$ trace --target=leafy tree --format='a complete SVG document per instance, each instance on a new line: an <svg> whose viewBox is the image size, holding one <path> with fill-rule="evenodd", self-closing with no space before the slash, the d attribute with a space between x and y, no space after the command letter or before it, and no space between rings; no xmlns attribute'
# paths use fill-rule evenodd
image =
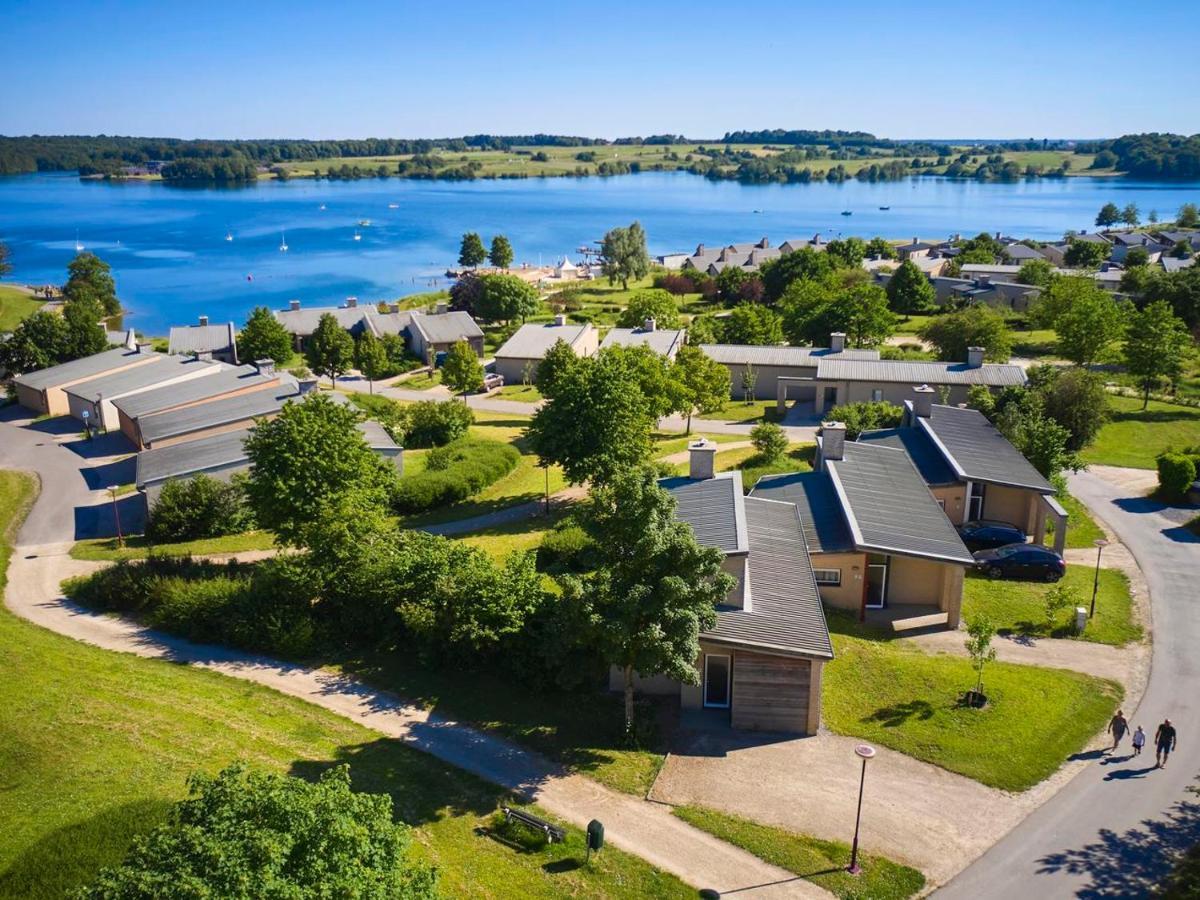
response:
<svg viewBox="0 0 1200 900"><path fill-rule="evenodd" d="M253 310L237 337L237 347L239 359L250 363L261 359L270 359L279 365L285 365L293 356L293 338L267 307L259 306Z"/></svg>
<svg viewBox="0 0 1200 900"><path fill-rule="evenodd" d="M1176 316L1180 318L1193 333L1200 329L1200 266L1193 265L1181 271L1163 274L1154 281L1145 296L1147 301L1164 300L1171 306Z"/></svg>
<svg viewBox="0 0 1200 900"><path fill-rule="evenodd" d="M630 298L627 306L619 315L617 326L624 328L641 328L647 318L654 318L657 327L672 329L681 327L682 321L676 301L668 291L661 289L649 289L635 292Z"/></svg>
<svg viewBox="0 0 1200 900"><path fill-rule="evenodd" d="M385 506L395 488L397 474L394 466L371 451L357 426L359 415L348 405L337 403L324 394L313 394L298 402L288 402L275 419L259 422L244 443L252 468L245 487L260 526L274 531L283 544L306 547L306 538L324 507L354 490L357 503L364 509Z"/></svg>
<svg viewBox="0 0 1200 900"><path fill-rule="evenodd" d="M779 459L786 452L789 442L787 436L782 427L772 422L762 422L752 428L750 433L751 441L758 454L763 460L772 461Z"/></svg>
<svg viewBox="0 0 1200 900"><path fill-rule="evenodd" d="M1098 290L1081 295L1055 322L1058 350L1063 357L1083 366L1091 366L1116 341L1124 334L1126 326L1125 308L1111 295L1102 290Z"/></svg>
<svg viewBox="0 0 1200 900"><path fill-rule="evenodd" d="M1107 202L1099 211L1095 219L1095 225L1098 227L1107 228L1116 224L1121 218L1121 211L1113 202Z"/></svg>
<svg viewBox="0 0 1200 900"><path fill-rule="evenodd" d="M997 416L995 424L1004 435L1045 478L1053 479L1065 468L1078 469L1081 465L1080 459L1068 448L1072 436L1068 429L1043 413L1039 399L1035 395L1027 394L1020 399L1003 405Z"/></svg>
<svg viewBox="0 0 1200 900"><path fill-rule="evenodd" d="M477 267L487 259L487 252L478 233L468 232L462 236L458 261L459 265L473 268Z"/></svg>
<svg viewBox="0 0 1200 900"><path fill-rule="evenodd" d="M1148 215L1148 222L1152 225L1156 225L1159 221L1159 215L1156 209L1151 209Z"/></svg>
<svg viewBox="0 0 1200 900"><path fill-rule="evenodd" d="M505 270L511 266L514 256L512 245L505 235L495 235L492 240L489 252L488 259L492 266Z"/></svg>
<svg viewBox="0 0 1200 900"><path fill-rule="evenodd" d="M0 279L12 272L13 268L11 261L11 256L9 246L4 242L0 240Z"/></svg>
<svg viewBox="0 0 1200 900"><path fill-rule="evenodd" d="M680 410L683 405L681 386L675 378L671 362L663 355L645 345L622 346L618 345L602 350L601 355L620 357L623 366L633 373L647 409L655 420Z"/></svg>
<svg viewBox="0 0 1200 900"><path fill-rule="evenodd" d="M20 374L46 368L70 358L67 353L70 342L68 323L63 316L46 311L37 311L23 320L6 340L0 341L0 369L11 374Z"/></svg>
<svg viewBox="0 0 1200 900"><path fill-rule="evenodd" d="M381 341L375 337L373 333L368 330L362 333L355 344L355 366L369 382L369 390L372 395L374 381L385 376L391 369L392 365L385 347Z"/></svg>
<svg viewBox="0 0 1200 900"><path fill-rule="evenodd" d="M1192 251L1190 243L1186 240L1180 238L1173 246L1169 254L1172 258L1179 259L1187 259L1191 257Z"/></svg>
<svg viewBox="0 0 1200 900"><path fill-rule="evenodd" d="M994 393L988 386L980 384L968 386L967 399L968 407L977 410L990 420L994 415L996 408L996 401Z"/></svg>
<svg viewBox="0 0 1200 900"><path fill-rule="evenodd" d="M445 401L420 401L407 408L406 437L407 445L413 447L434 447L443 446L466 436L475 419L471 408L464 403Z"/></svg>
<svg viewBox="0 0 1200 900"><path fill-rule="evenodd" d="M629 280L645 278L649 271L650 263L646 245L645 233L640 223L635 221L627 228L613 228L604 235L601 245L601 270L611 284L621 281L622 289L627 289Z"/></svg>
<svg viewBox="0 0 1200 900"><path fill-rule="evenodd" d="M741 371L740 376L740 383L743 395L743 399L747 405L750 405L754 399L758 377L757 370L748 362Z"/></svg>
<svg viewBox="0 0 1200 900"><path fill-rule="evenodd" d="M319 318L317 327L310 336L305 351L306 361L314 373L330 377L332 386L336 386L336 378L345 374L351 367L354 361L355 349L354 341L331 313L325 313Z"/></svg>
<svg viewBox="0 0 1200 900"><path fill-rule="evenodd" d="M1189 229L1200 227L1200 208L1194 202L1186 202L1180 206L1176 216L1176 226Z"/></svg>
<svg viewBox="0 0 1200 900"><path fill-rule="evenodd" d="M1160 274L1159 269L1146 266L1134 266L1126 269L1122 274L1119 286L1119 292L1136 297L1144 297L1153 291Z"/></svg>
<svg viewBox="0 0 1200 900"><path fill-rule="evenodd" d="M1150 256L1148 251L1145 247L1135 246L1128 251L1124 261L1126 268L1139 267L1148 265L1150 260Z"/></svg>
<svg viewBox="0 0 1200 900"><path fill-rule="evenodd" d="M1017 283L1044 288L1048 287L1054 275L1054 266L1046 259L1036 259L1028 261L1021 265L1017 278Z"/></svg>
<svg viewBox="0 0 1200 900"><path fill-rule="evenodd" d="M827 344L830 333L845 332L850 347L873 347L883 343L895 330L896 317L889 308L886 293L881 287L863 281L838 291L828 284L811 281L796 281L788 290L780 304L785 334L791 344L823 346Z"/></svg>
<svg viewBox="0 0 1200 900"><path fill-rule="evenodd" d="M574 484L603 482L645 460L650 454L650 432L655 420L639 385L638 373L625 355L606 353L580 359L555 378L552 398L535 413L526 433L542 465L560 464L568 480Z"/></svg>
<svg viewBox="0 0 1200 900"><path fill-rule="evenodd" d="M990 645L996 633L996 627L987 616L982 616L969 623L967 627L968 637L965 642L965 646L971 661L972 666L977 673L976 694L982 695L982 677L985 666L996 659L996 649Z"/></svg>
<svg viewBox="0 0 1200 900"><path fill-rule="evenodd" d="M724 336L727 343L738 344L775 345L783 343L784 338L781 317L769 307L756 304L743 303L730 312L724 323Z"/></svg>
<svg viewBox="0 0 1200 900"><path fill-rule="evenodd" d="M109 265L94 254L87 252L81 252L68 265L69 278L63 289L64 297L69 300L92 300L100 306L104 316L116 316L121 311Z"/></svg>
<svg viewBox="0 0 1200 900"><path fill-rule="evenodd" d="M1085 241L1072 237L1068 242L1068 247L1064 254L1064 263L1068 268L1097 269L1110 255L1109 245L1091 241Z"/></svg>
<svg viewBox="0 0 1200 900"><path fill-rule="evenodd" d="M935 305L936 293L932 284L922 271L910 260L904 260L892 275L887 284L886 291L891 309L896 313L907 316L927 311Z"/></svg>
<svg viewBox="0 0 1200 900"><path fill-rule="evenodd" d="M1184 323L1174 315L1170 306L1164 301L1159 300L1130 315L1125 339L1124 360L1127 371L1134 376L1143 390L1143 409L1147 409L1150 393L1164 378L1173 381L1179 377L1192 344L1191 337Z"/></svg>
<svg viewBox="0 0 1200 900"><path fill-rule="evenodd" d="M1068 310L1078 303L1089 301L1103 291L1090 276L1059 276L1054 278L1049 286L1043 291L1032 305L1029 312L1031 321L1039 327L1052 329L1056 327L1059 318Z"/></svg>
<svg viewBox="0 0 1200 900"><path fill-rule="evenodd" d="M1032 367L1028 372L1030 388L1037 394L1044 414L1068 430L1067 450L1076 451L1082 450L1091 444L1109 417L1108 395L1104 388L1104 380L1101 375L1079 367L1065 368L1047 365Z"/></svg>
<svg viewBox="0 0 1200 900"><path fill-rule="evenodd" d="M720 327L720 321L710 314L701 314L693 318L688 326L688 340L695 345L720 343L723 333Z"/></svg>
<svg viewBox="0 0 1200 900"><path fill-rule="evenodd" d="M861 266L867 252L867 245L859 238L853 237L842 239L836 239L828 243L826 247L826 254L835 266L846 268L855 268Z"/></svg>
<svg viewBox="0 0 1200 900"><path fill-rule="evenodd" d="M1131 227L1136 227L1140 222L1140 213L1136 203L1130 202L1121 210L1120 219L1122 223Z"/></svg>
<svg viewBox="0 0 1200 900"><path fill-rule="evenodd" d="M825 252L816 250L810 247L804 247L797 251L787 253L766 262L760 267L759 274L764 286L764 295L767 303L779 302L789 287L795 282L812 280L823 281L830 276L834 267L834 262Z"/></svg>
<svg viewBox="0 0 1200 900"><path fill-rule="evenodd" d="M482 289L476 301L476 314L487 321L500 321L509 322L519 318L522 322L529 316L537 312L539 302L537 289L516 275L506 274L487 274L477 277Z"/></svg>
<svg viewBox="0 0 1200 900"><path fill-rule="evenodd" d="M855 440L865 432L895 427L900 424L904 411L903 407L886 401L863 401L836 406L829 412L828 419L843 423L846 427L846 435L848 439Z"/></svg>
<svg viewBox="0 0 1200 900"><path fill-rule="evenodd" d="M448 351L442 366L442 381L455 392L463 394L465 402L466 395L482 388L484 381L484 371L479 359L469 343L463 339L454 343Z"/></svg>
<svg viewBox="0 0 1200 900"><path fill-rule="evenodd" d="M1053 632L1063 612L1078 607L1080 603L1078 592L1066 585L1060 583L1053 586L1046 592L1043 603L1048 629Z"/></svg>
<svg viewBox="0 0 1200 900"><path fill-rule="evenodd" d="M1156 456L1156 464L1159 487L1161 492L1169 497L1180 498L1186 495L1197 478L1196 460L1189 454L1168 449Z"/></svg>
<svg viewBox="0 0 1200 900"><path fill-rule="evenodd" d="M578 361L579 357L566 341L559 338L554 342L536 368L536 379L539 391L543 396L548 398L554 396L557 384L563 372L570 368Z"/></svg>
<svg viewBox="0 0 1200 900"><path fill-rule="evenodd" d="M897 258L897 252L895 247L892 243L881 237L878 236L871 239L866 245L866 257L893 260Z"/></svg>
<svg viewBox="0 0 1200 900"><path fill-rule="evenodd" d="M698 545L690 526L675 517L675 500L656 483L653 470L641 466L618 471L609 483L596 487L577 513L577 521L594 543L599 564L594 572L579 579L567 578L568 596L576 594L587 611L594 642L608 662L621 670L624 684L626 730L631 731L634 719L634 675L662 675L690 684L699 683L695 663L700 654L699 633L716 625L716 605L723 601L736 582L721 569L723 554L717 549Z"/></svg>
<svg viewBox="0 0 1200 900"><path fill-rule="evenodd" d="M254 527L254 521L240 483L225 483L202 473L191 478L166 482L156 500L146 528L146 537L155 542L178 542L240 533Z"/></svg>
<svg viewBox="0 0 1200 900"><path fill-rule="evenodd" d="M415 900L436 896L436 871L408 856L410 833L407 825L393 822L390 796L352 792L349 767L343 765L324 772L316 783L289 776L253 772L234 764L213 777L198 772L189 778L189 797L171 808L167 821L134 841L122 865L102 870L93 884L78 895L89 900L167 896L216 897L354 897L363 900Z"/></svg>
<svg viewBox="0 0 1200 900"><path fill-rule="evenodd" d="M483 293L483 283L474 272L466 272L461 275L449 289L450 301L450 309L457 311L465 311L474 317L478 316L477 307L479 300Z"/></svg>
<svg viewBox="0 0 1200 900"><path fill-rule="evenodd" d="M687 418L687 433L690 434L692 416L696 413L704 414L718 412L729 399L731 378L728 369L705 354L696 346L688 344L680 348L673 366L673 375L679 387L680 397L679 405Z"/></svg>
<svg viewBox="0 0 1200 900"><path fill-rule="evenodd" d="M63 306L62 315L67 327L66 341L62 353L64 359L76 359L100 352L107 347L107 337L102 322L103 310L98 302L81 293L77 298L69 299Z"/></svg>
<svg viewBox="0 0 1200 900"><path fill-rule="evenodd" d="M1011 332L1000 313L985 305L973 305L937 316L926 323L919 331L920 337L933 345L940 360L961 362L966 359L967 349L973 346L984 347L985 359L998 362L1007 361L1011 353L1012 343Z"/></svg>

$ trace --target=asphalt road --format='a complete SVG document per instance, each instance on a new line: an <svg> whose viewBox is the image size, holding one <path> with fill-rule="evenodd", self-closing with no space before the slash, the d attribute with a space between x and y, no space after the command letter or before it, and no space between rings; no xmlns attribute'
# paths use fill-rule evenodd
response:
<svg viewBox="0 0 1200 900"><path fill-rule="evenodd" d="M1186 515L1144 498L1122 496L1131 493L1085 471L1070 478L1071 492L1097 513L1131 550L1145 574L1151 596L1154 644L1151 673L1147 689L1136 710L1125 709L1131 725L1142 725L1148 734L1147 748L1140 757L1132 758L1129 738L1112 758L1095 753L1095 765L1072 780L1064 789L935 895L939 898L1105 898L1145 896L1171 868L1171 855L1200 839L1200 794L1191 792L1200 769L1200 541L1180 526ZM1154 770L1153 733L1166 716L1178 729L1178 749L1165 769Z"/></svg>

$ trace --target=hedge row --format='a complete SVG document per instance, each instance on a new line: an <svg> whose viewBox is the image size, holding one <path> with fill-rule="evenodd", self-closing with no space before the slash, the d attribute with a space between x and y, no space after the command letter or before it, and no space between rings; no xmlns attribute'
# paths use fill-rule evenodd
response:
<svg viewBox="0 0 1200 900"><path fill-rule="evenodd" d="M393 499L394 510L400 514L414 514L465 500L511 472L519 462L520 454L513 446L502 442L484 439L465 438L429 452L426 471L402 477Z"/></svg>

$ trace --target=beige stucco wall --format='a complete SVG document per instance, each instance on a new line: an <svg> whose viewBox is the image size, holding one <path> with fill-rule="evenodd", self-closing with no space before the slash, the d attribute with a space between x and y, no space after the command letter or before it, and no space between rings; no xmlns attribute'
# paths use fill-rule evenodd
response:
<svg viewBox="0 0 1200 900"><path fill-rule="evenodd" d="M753 395L754 399L764 399L773 400L777 398L778 382L780 377L797 378L814 378L816 373L816 366L755 366L756 381ZM736 399L745 399L745 393L742 386L742 379L746 366L739 364L723 364L731 374L731 398ZM790 387L788 400L799 399L810 399L811 387L806 389L799 386Z"/></svg>
<svg viewBox="0 0 1200 900"><path fill-rule="evenodd" d="M1035 533L1037 523L1037 506L1040 495L1031 490L988 484L985 490L983 518L1005 522L1015 525L1029 534Z"/></svg>
<svg viewBox="0 0 1200 900"><path fill-rule="evenodd" d="M859 381L821 381L817 385L837 387L836 405L872 401L872 391L877 389L882 391L882 400L897 405L903 405L904 401L912 399L914 384L898 382L883 383ZM954 405L967 402L968 385L950 385L949 390L948 404ZM817 398L817 413L824 411L822 405L825 391L819 391ZM940 394L940 385L931 381L929 385L939 391L935 402L941 403Z"/></svg>
<svg viewBox="0 0 1200 900"><path fill-rule="evenodd" d="M944 564L930 560L899 556L890 556L889 581L887 595L888 605L920 604L940 605Z"/></svg>
<svg viewBox="0 0 1200 900"><path fill-rule="evenodd" d="M856 612L861 609L863 596L863 574L865 570L865 555L860 553L815 553L810 555L813 569L841 569L841 586L835 586L823 584L818 585L821 601L829 606Z"/></svg>
<svg viewBox="0 0 1200 900"><path fill-rule="evenodd" d="M61 384L46 388L43 392L29 391L27 397L34 405L27 406L44 414L56 416L70 413L69 399L64 389L89 380L128 369L156 358L157 354L150 352L129 355L129 361L124 365L116 366L103 372L65 381ZM21 386L18 385L18 401L23 405L28 405L22 398ZM34 400L40 393L44 399Z"/></svg>
<svg viewBox="0 0 1200 900"><path fill-rule="evenodd" d="M163 408L157 412L173 411L193 407L217 400L250 394L262 390L279 387L279 379L277 377L267 382L230 391L202 399ZM122 411L118 409L118 417L120 430L140 449L144 448L139 429L135 420L130 418ZM159 446L166 446L164 442Z"/></svg>
<svg viewBox="0 0 1200 900"><path fill-rule="evenodd" d="M936 499L942 502L945 512L950 521L956 524L961 524L965 516L966 490L966 485L962 483L944 487L931 487L931 492Z"/></svg>
<svg viewBox="0 0 1200 900"><path fill-rule="evenodd" d="M17 383L14 386L18 404L38 414L45 414L49 412L45 396L42 391Z"/></svg>

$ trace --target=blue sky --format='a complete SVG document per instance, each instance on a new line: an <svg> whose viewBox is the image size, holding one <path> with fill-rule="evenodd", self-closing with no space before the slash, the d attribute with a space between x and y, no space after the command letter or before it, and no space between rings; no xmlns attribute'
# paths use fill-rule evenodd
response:
<svg viewBox="0 0 1200 900"><path fill-rule="evenodd" d="M98 133L190 137L278 137L455 136L467 133L567 133L609 137L667 132L710 138L740 128L845 128L891 137L1093 137L1140 131L1195 131L1198 117L1172 82L1195 52L1195 32L1177 19L1183 7L1163 7L1157 16L1135 3L1010 1L1002 4L844 3L628 3L418 2L231 2L0 0L0 22L8 57L5 88L0 94L0 134Z"/></svg>

